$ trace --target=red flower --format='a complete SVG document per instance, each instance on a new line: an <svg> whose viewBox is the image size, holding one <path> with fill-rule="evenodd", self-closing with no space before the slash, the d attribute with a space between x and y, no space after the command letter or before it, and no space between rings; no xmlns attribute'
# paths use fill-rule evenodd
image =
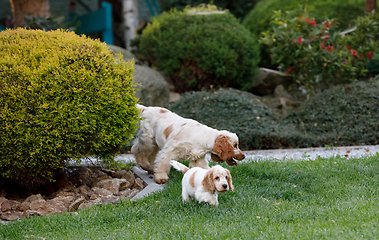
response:
<svg viewBox="0 0 379 240"><path fill-rule="evenodd" d="M327 28L328 28L332 25L328 22L326 21L322 23L324 24L323 25Z"/></svg>
<svg viewBox="0 0 379 240"><path fill-rule="evenodd" d="M344 64L347 65L347 62L345 60Z"/></svg>
<svg viewBox="0 0 379 240"><path fill-rule="evenodd" d="M350 50L351 50L351 47L350 46L346 46L347 49Z"/></svg>
<svg viewBox="0 0 379 240"><path fill-rule="evenodd" d="M309 25L316 26L316 21L314 20L308 23L311 24Z"/></svg>
<svg viewBox="0 0 379 240"><path fill-rule="evenodd" d="M327 49L330 53L331 50L334 50L334 47L329 45L328 44Z"/></svg>
<svg viewBox="0 0 379 240"><path fill-rule="evenodd" d="M353 56L357 56L357 54L356 50L352 50L352 52Z"/></svg>
<svg viewBox="0 0 379 240"><path fill-rule="evenodd" d="M300 37L292 42L302 44L303 43L302 39L303 41L302 37Z"/></svg>
<svg viewBox="0 0 379 240"><path fill-rule="evenodd" d="M289 67L286 72L288 74L292 72L292 68L290 67Z"/></svg>
<svg viewBox="0 0 379 240"><path fill-rule="evenodd" d="M309 21L308 18L305 18L305 21L308 22Z"/></svg>
<svg viewBox="0 0 379 240"><path fill-rule="evenodd" d="M324 46L322 43L321 44L320 42L320 46L323 50Z"/></svg>
<svg viewBox="0 0 379 240"><path fill-rule="evenodd" d="M371 60L373 58L373 54L369 52L366 53L369 59Z"/></svg>

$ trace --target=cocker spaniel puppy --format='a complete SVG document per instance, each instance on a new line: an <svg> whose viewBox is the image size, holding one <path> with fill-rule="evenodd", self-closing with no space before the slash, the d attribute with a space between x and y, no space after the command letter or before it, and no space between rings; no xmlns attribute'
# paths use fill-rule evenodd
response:
<svg viewBox="0 0 379 240"><path fill-rule="evenodd" d="M238 138L236 134L224 130L220 131L209 127L191 119L183 118L172 112L164 108L156 107L147 107L140 105L136 105L141 112L142 121L140 123L141 127L133 144L131 151L135 158L138 165L145 170L154 175L154 178L157 183L167 183L171 160L190 160L190 167L201 167L205 169L209 168L208 162L205 158L206 154L211 154L211 159L216 162L226 162L230 165L237 165L235 160L242 160L246 158L238 146Z"/></svg>
<svg viewBox="0 0 379 240"><path fill-rule="evenodd" d="M192 197L200 202L206 202L212 205L217 206L219 205L218 200L218 193L223 193L229 190L234 192L234 187L232 183L232 178L230 174L229 170L224 168L219 165L216 165L211 168L207 169L196 167L190 169L184 165L176 161L173 160L169 163L176 169L184 173L182 181L182 195L183 201L190 202Z"/></svg>

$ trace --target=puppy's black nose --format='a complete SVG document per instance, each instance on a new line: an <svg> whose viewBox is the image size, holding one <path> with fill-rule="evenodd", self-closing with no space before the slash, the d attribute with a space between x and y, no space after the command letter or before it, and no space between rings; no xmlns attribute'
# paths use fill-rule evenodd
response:
<svg viewBox="0 0 379 240"><path fill-rule="evenodd" d="M224 189L227 189L228 186L225 184L223 185L222 185Z"/></svg>
<svg viewBox="0 0 379 240"><path fill-rule="evenodd" d="M245 155L243 155L242 158L243 160L245 157Z"/></svg>

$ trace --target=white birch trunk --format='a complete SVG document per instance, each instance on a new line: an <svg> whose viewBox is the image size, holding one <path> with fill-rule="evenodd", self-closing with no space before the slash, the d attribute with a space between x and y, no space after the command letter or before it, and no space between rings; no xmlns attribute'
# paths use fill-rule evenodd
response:
<svg viewBox="0 0 379 240"><path fill-rule="evenodd" d="M123 0L123 13L125 29L124 32L124 37L127 49L130 49L130 40L135 38L136 36L136 27L137 27L139 23L138 18L138 11L137 0Z"/></svg>

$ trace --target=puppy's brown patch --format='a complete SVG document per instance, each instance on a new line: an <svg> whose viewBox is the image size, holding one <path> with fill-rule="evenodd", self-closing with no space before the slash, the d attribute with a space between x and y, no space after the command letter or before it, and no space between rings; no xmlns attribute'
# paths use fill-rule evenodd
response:
<svg viewBox="0 0 379 240"><path fill-rule="evenodd" d="M197 171L194 171L190 177L189 182L189 184L193 187L195 187L194 180L195 182L195 175Z"/></svg>
<svg viewBox="0 0 379 240"><path fill-rule="evenodd" d="M165 113L169 111L165 109L160 109L160 113Z"/></svg>
<svg viewBox="0 0 379 240"><path fill-rule="evenodd" d="M173 124L172 124L164 130L164 134L166 138L167 139L172 132L173 130Z"/></svg>

